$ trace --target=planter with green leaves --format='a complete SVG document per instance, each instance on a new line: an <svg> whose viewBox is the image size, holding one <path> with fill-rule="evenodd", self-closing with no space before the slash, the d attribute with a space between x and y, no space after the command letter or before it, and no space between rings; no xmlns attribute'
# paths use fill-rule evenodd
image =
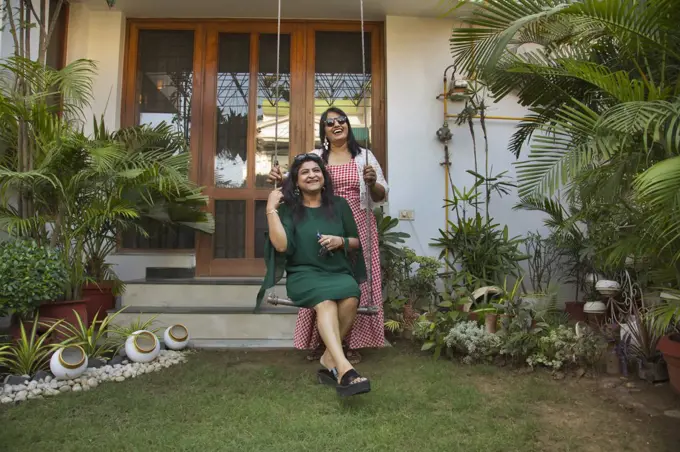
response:
<svg viewBox="0 0 680 452"><path fill-rule="evenodd" d="M55 250L47 246L42 246L32 240L10 240L0 243L0 314L14 313L15 320L21 321L32 319L39 307L47 302L56 300L63 296L64 287L67 282L67 270L59 253ZM16 327L18 322L14 321L14 332L18 333Z"/></svg>

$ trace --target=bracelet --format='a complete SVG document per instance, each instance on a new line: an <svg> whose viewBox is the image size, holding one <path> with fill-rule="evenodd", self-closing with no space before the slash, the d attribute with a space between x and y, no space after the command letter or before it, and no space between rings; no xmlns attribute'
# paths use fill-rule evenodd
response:
<svg viewBox="0 0 680 452"><path fill-rule="evenodd" d="M273 210L266 212L267 217L268 216L272 214L277 214L278 216L278 210Z"/></svg>

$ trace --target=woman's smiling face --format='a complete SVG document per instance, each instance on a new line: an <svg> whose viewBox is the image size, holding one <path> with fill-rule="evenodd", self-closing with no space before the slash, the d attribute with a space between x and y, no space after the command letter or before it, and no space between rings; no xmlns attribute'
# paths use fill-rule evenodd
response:
<svg viewBox="0 0 680 452"><path fill-rule="evenodd" d="M301 191L305 193L316 193L321 191L324 185L325 181L323 173L318 163L313 161L307 161L302 164L298 172L298 186Z"/></svg>
<svg viewBox="0 0 680 452"><path fill-rule="evenodd" d="M325 129L325 134L331 142L338 143L346 141L348 137L348 121L346 117L332 111L328 112L326 120L324 125Z"/></svg>

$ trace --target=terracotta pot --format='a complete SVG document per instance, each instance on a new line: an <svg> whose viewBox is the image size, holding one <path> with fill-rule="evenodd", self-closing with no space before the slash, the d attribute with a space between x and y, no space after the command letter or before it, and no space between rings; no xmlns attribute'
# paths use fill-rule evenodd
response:
<svg viewBox="0 0 680 452"><path fill-rule="evenodd" d="M656 348L663 353L665 361L667 365L668 373L671 385L676 392L680 394L680 334L672 334L663 337L659 342Z"/></svg>
<svg viewBox="0 0 680 452"><path fill-rule="evenodd" d="M46 303L40 306L39 311L41 318L46 317L50 317L56 319L62 319L66 322L70 323L75 326L79 325L74 311L76 311L80 317L85 327L89 326L87 307L88 299L80 299L82 300L52 302ZM57 337L65 338L65 336L58 332Z"/></svg>
<svg viewBox="0 0 680 452"><path fill-rule="evenodd" d="M98 322L102 320L106 315L107 311L114 309L115 305L115 297L112 290L112 284L108 281L97 283L100 285L92 284L88 284L84 285L82 290L83 294L83 298L87 299L87 307L88 323L92 323L96 314L99 313L97 317Z"/></svg>
<svg viewBox="0 0 680 452"><path fill-rule="evenodd" d="M577 322L580 321L586 322L586 317L583 310L585 303L586 302L573 301L569 302L565 302L565 311L568 315L570 320Z"/></svg>
<svg viewBox="0 0 680 452"><path fill-rule="evenodd" d="M21 337L21 329L20 324L22 324L27 335L30 335L34 322L33 320L22 320L16 316L13 316L10 327L10 334L13 340L19 340ZM54 322L58 321L58 319L41 316L38 321L39 323L36 329L36 335L40 336L44 335ZM53 331L50 338L45 341L49 344L59 342L60 338L63 338L63 334L59 334L57 331ZM58 326L55 330L59 329Z"/></svg>
<svg viewBox="0 0 680 452"><path fill-rule="evenodd" d="M497 328L498 314L492 313L490 313L485 315L485 327L487 332L490 333L494 334L497 332Z"/></svg>

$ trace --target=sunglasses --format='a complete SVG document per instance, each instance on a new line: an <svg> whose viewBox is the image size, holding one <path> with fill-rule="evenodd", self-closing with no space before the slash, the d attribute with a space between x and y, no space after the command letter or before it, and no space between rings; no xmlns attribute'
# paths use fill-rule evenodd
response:
<svg viewBox="0 0 680 452"><path fill-rule="evenodd" d="M328 127L332 127L336 122L340 125L343 125L348 122L348 118L345 116L337 116L339 117L331 118L327 118L325 121L325 125Z"/></svg>
<svg viewBox="0 0 680 452"><path fill-rule="evenodd" d="M321 157L316 154L312 153L302 153L304 154L299 154L294 157L294 161L299 162L299 161L308 160L312 160L318 163L322 161Z"/></svg>

